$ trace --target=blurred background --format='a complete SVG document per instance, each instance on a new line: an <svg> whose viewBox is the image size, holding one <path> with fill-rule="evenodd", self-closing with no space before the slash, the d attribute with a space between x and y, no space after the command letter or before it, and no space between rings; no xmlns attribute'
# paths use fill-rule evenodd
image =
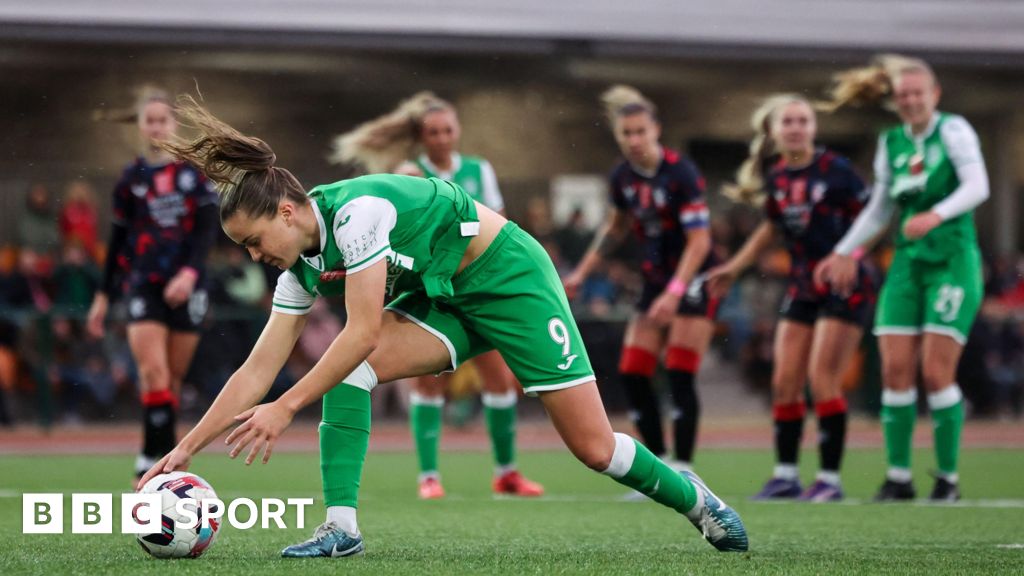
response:
<svg viewBox="0 0 1024 576"><path fill-rule="evenodd" d="M207 106L225 121L272 144L280 160L308 187L354 175L327 161L331 137L384 112L415 91L429 89L456 104L463 124L462 152L484 156L495 166L509 216L543 241L561 272L571 269L587 245L607 202L605 178L619 154L597 99L613 83L633 84L659 106L665 144L687 151L707 177L716 249L727 257L759 223L758 211L730 204L719 192L746 155L750 114L761 97L781 90L821 97L832 74L886 51L922 56L933 65L944 90L941 109L964 115L980 134L993 195L976 213L986 265L987 300L963 357L960 380L974 417L1020 418L1024 371L1024 267L1020 196L1024 182L1024 4L1010 0L951 1L947 0L719 0L714 2L485 0L241 1L1 1L0 6L0 391L0 424L42 425L134 420L137 409L134 368L117 320L104 343L85 339L80 325L97 284L109 226L111 188L141 145L136 127L94 120L98 111L130 108L136 87L152 82L176 93L201 94ZM736 287L722 310L714 351L704 364L700 384L706 414L767 417L772 332L788 264L783 251L768 256ZM186 386L182 409L198 416L246 355L267 316L276 271L263 270L222 237L210 260L213 310ZM610 411L625 410L615 371L623 329L640 282L628 253L593 277L574 304ZM846 111L819 119L819 140L852 157L867 178L879 128L897 118L879 111ZM847 384L855 411L875 415L879 388L875 340L868 338ZM341 325L342 317L302 341L277 389L301 376ZM381 394L377 417L404 418L402 387ZM473 419L471 406L451 416L457 423ZM540 414L538 402L527 402L520 410ZM885 249L876 252L879 270L887 263ZM340 314L341 302L326 306Z"/></svg>

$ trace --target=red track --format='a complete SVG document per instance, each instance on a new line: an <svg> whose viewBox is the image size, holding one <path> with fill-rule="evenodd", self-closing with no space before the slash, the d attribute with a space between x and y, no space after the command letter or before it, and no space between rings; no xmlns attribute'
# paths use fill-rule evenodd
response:
<svg viewBox="0 0 1024 576"><path fill-rule="evenodd" d="M140 428L131 425L91 426L84 427L58 427L46 433L35 427L20 427L13 430L0 430L0 455L25 454L103 454L134 453L140 444ZM724 448L771 449L771 424L767 421L747 420L707 421L702 424L699 440L700 448ZM964 446L970 448L992 447L1009 448L1024 448L1024 422L999 422L979 421L967 423L963 436ZM412 443L406 423L392 421L374 424L369 448L373 451L412 451ZM525 450L558 449L564 447L552 426L545 420L521 422L518 432L518 446ZM442 439L442 447L446 450L486 451L490 449L488 438L481 424L476 424L461 429L446 427ZM318 449L316 422L295 422L279 442L277 451L313 452ZM851 422L848 439L850 447L877 447L882 445L882 433L878 421L859 419ZM921 417L915 435L915 446L931 446L931 422L925 417ZM623 419L612 422L617 431L631 432L630 423ZM805 444L813 445L816 438L812 423L805 435Z"/></svg>

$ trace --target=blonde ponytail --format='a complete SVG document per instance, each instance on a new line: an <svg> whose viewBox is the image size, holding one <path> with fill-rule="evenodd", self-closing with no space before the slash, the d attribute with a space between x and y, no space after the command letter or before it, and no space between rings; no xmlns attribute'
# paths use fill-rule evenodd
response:
<svg viewBox="0 0 1024 576"><path fill-rule="evenodd" d="M612 86L601 95L600 99L605 110L606 117L612 126L619 117L640 112L647 112L652 118L657 119L657 107L636 89L630 86L620 84Z"/></svg>
<svg viewBox="0 0 1024 576"><path fill-rule="evenodd" d="M892 54L877 55L868 66L847 70L834 75L832 87L828 90L828 99L817 103L817 108L831 113L843 107L860 107L881 105L888 109L892 108L891 98L894 91L894 81L903 74L909 72L923 72L934 78L934 74L930 66L921 59Z"/></svg>
<svg viewBox="0 0 1024 576"><path fill-rule="evenodd" d="M132 124L136 123L143 108L151 102L162 102L173 108L172 98L166 90L151 84L145 84L135 90L136 97L134 107L130 108L119 108L111 109L103 108L95 109L92 113L92 120L97 121Z"/></svg>
<svg viewBox="0 0 1024 576"><path fill-rule="evenodd" d="M333 143L333 151L329 156L330 162L342 164L359 164L371 173L391 172L414 154L419 141L420 131L423 118L430 112L441 110L455 110L451 104L428 91L418 93L403 101L391 112L360 125L351 131L336 137Z"/></svg>
<svg viewBox="0 0 1024 576"><path fill-rule="evenodd" d="M749 155L737 171L735 184L728 184L723 187L723 195L736 202L760 206L764 200L764 184L763 176L766 160L776 153L776 147L771 135L772 125L776 113L786 105L796 102L808 103L804 97L796 94L777 94L766 98L751 116L751 125L755 134L749 146Z"/></svg>

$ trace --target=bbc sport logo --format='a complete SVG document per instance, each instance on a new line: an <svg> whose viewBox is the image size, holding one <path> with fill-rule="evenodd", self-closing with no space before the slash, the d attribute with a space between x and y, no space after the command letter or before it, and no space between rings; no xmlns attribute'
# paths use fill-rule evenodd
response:
<svg viewBox="0 0 1024 576"><path fill-rule="evenodd" d="M259 524L262 529L269 529L272 524L280 529L289 528L283 520L290 506L295 508L296 528L303 529L305 525L305 508L313 504L313 498L289 498L285 500L274 498L264 498L257 501L247 498L237 498L226 504L218 498L205 498L199 502L190 498L180 498L174 505L178 518L175 524L179 527L197 526L200 522L204 528L209 526L211 521L225 521L235 529L248 530ZM72 534L109 534L113 532L114 518L114 495L110 493L72 493L70 509ZM64 534L65 493L24 493L23 498L23 534ZM126 534L154 534L162 531L162 499L160 493L147 494L126 493L120 495L120 532Z"/></svg>

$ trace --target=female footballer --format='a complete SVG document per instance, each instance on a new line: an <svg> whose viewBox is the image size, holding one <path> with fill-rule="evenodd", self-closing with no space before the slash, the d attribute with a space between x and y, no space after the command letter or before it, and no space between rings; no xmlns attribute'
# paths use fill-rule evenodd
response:
<svg viewBox="0 0 1024 576"><path fill-rule="evenodd" d="M989 197L989 184L977 135L965 118L936 110L942 91L930 66L920 59L883 55L872 66L839 74L832 94L834 107L891 100L902 123L881 132L874 161L875 189L867 206L831 254L819 264L814 276L842 295L852 294L858 272L854 252L869 245L899 212L894 258L879 296L874 332L879 338L883 373L882 422L886 440L888 467L886 478L876 497L878 501L907 500L915 496L910 467L912 438L917 409L917 376L920 369L933 422L934 443L938 470L930 498L935 501L954 501L960 498L957 467L964 414L963 395L955 380L959 358L982 301L982 269L973 216L974 209Z"/></svg>
<svg viewBox="0 0 1024 576"><path fill-rule="evenodd" d="M213 180L221 184L221 222L228 236L248 249L254 259L282 268L274 298L273 313L247 361L234 373L200 422L140 482L163 472L187 469L192 456L233 424L239 424L227 438L233 458L248 448L247 463L270 459L275 442L300 408L323 398L323 420L320 426L321 466L327 518L310 540L284 549L284 557L351 556L365 549L356 521L357 491L369 439L370 392L376 383L446 371L487 350L498 349L528 394L539 396L559 434L579 461L685 515L719 551L747 550L747 536L740 518L690 472L677 473L628 435L612 433L587 355L554 267L538 242L494 211L472 200L459 186L442 180L393 175L371 175L305 190L289 171L275 165L276 155L264 141L241 134L187 99L180 111L201 133L195 141L164 144L178 157L194 162ZM318 295L345 296L348 324L316 365L276 401L258 406L302 331L304 316Z"/></svg>

